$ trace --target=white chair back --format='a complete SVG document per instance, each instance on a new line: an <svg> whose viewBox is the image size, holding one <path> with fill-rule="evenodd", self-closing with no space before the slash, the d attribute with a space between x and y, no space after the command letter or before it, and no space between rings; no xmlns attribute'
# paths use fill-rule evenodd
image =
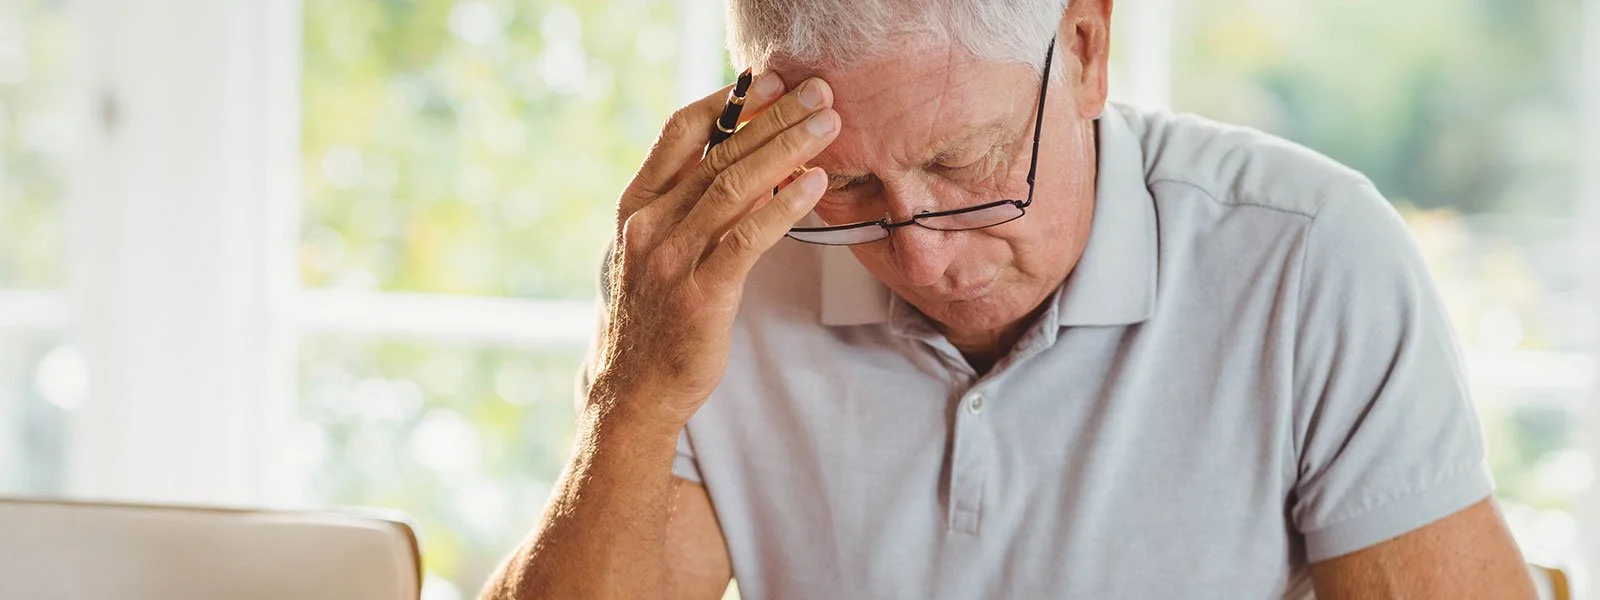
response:
<svg viewBox="0 0 1600 600"><path fill-rule="evenodd" d="M0 499L0 597L39 600L81 600L115 598L126 600L190 600L225 598L239 600L416 600L420 594L420 557L414 530L400 520L343 514Z"/></svg>

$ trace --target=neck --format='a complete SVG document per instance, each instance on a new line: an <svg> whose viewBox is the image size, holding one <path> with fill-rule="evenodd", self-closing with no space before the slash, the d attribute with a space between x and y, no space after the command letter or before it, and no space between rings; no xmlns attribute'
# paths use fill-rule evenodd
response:
<svg viewBox="0 0 1600 600"><path fill-rule="evenodd" d="M1012 351L1017 343L1044 311L1045 303L1043 302L1025 316L999 328L983 330L956 330L935 321L935 328L960 351L969 364L980 376L986 373L1003 358ZM1045 302L1049 301L1048 295Z"/></svg>

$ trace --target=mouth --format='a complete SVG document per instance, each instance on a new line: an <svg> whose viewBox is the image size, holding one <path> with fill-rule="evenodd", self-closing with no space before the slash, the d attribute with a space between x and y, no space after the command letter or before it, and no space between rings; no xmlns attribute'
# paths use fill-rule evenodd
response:
<svg viewBox="0 0 1600 600"><path fill-rule="evenodd" d="M953 303L968 302L977 300L989 294L999 277L992 277L982 282L958 286L946 293L937 294L943 299Z"/></svg>

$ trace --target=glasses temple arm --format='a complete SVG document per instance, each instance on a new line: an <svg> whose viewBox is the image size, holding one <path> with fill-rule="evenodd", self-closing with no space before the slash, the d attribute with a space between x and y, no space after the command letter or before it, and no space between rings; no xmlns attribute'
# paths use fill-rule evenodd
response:
<svg viewBox="0 0 1600 600"><path fill-rule="evenodd" d="M1047 55L1043 70L1044 72L1037 105L1036 123L1033 138L1032 152L1029 171L1027 177L1029 188L1028 197L1026 203L1031 205L1033 198L1033 191L1037 167L1037 162L1042 131L1046 94L1049 82L1052 76L1052 63L1056 38L1053 37L1047 50Z"/></svg>

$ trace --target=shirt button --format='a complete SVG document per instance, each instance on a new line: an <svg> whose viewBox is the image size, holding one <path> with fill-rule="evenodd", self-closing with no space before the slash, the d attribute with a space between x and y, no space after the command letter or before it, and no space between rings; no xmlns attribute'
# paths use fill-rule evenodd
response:
<svg viewBox="0 0 1600 600"><path fill-rule="evenodd" d="M985 397L980 394L974 394L969 399L967 403L968 410L971 414L976 415L981 414L984 409L985 403Z"/></svg>

